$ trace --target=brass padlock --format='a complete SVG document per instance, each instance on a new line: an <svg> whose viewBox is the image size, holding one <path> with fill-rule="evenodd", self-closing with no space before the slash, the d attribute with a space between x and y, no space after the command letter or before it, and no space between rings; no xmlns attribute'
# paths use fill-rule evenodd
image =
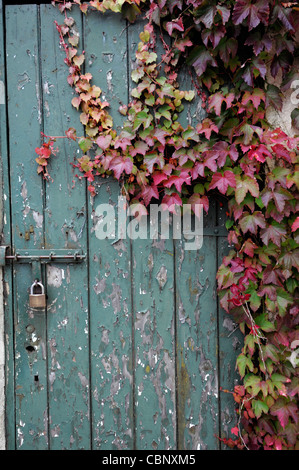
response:
<svg viewBox="0 0 299 470"><path fill-rule="evenodd" d="M29 306L32 308L45 308L46 306L46 296L44 292L44 287L42 283L35 280L30 289L29 302ZM37 292L39 290L42 292Z"/></svg>

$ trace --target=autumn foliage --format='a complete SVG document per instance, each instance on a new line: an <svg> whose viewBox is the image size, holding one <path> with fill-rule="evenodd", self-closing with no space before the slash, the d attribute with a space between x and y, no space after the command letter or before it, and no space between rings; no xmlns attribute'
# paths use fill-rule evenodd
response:
<svg viewBox="0 0 299 470"><path fill-rule="evenodd" d="M236 362L241 383L232 391L237 407L237 422L230 436L220 437L227 445L241 449L299 449L298 432L298 368L299 338L298 275L299 257L298 176L299 110L292 112L294 136L289 136L279 128L272 129L267 119L267 108L282 110L284 94L298 76L295 65L298 47L295 37L299 22L297 2L284 3L277 0L150 0L112 0L81 2L53 1L64 15L64 23L56 26L66 54L65 62L69 70L68 82L77 92L71 103L80 113L80 121L85 126L86 136L78 137L74 129L66 130L66 137L78 141L83 154L74 165L81 178L86 178L91 195L96 197L96 179L111 175L122 183L122 189L130 201L139 201L147 207L151 202L161 201L168 206L201 203L208 213L210 196L219 193L228 200L227 226L229 244L234 247L223 260L217 275L221 306L232 315L244 335L244 347ZM72 34L74 21L70 12L76 3L85 15L91 8L104 14L107 9L122 14L130 23L140 16L147 20L136 53L136 65L131 78L135 84L130 103L119 108L124 118L123 130L117 134L109 110L109 103L102 101L101 88L92 83L92 74L81 71L86 57L79 50L79 36ZM179 121L179 115L185 104L196 98L201 100L207 116L194 127L183 128ZM178 72L184 64L189 65L194 84L193 90L182 91L179 87ZM53 143L51 139L37 150L39 167L47 176L48 153ZM166 51L158 61L156 48L157 37L161 38Z"/></svg>

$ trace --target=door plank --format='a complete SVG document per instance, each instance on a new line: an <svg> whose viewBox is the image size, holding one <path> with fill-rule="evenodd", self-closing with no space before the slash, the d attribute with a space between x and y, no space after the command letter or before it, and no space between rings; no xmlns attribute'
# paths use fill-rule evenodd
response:
<svg viewBox="0 0 299 470"><path fill-rule="evenodd" d="M2 270L3 277L1 281L3 283L2 287L4 312L2 310L2 328L3 336L1 340L4 346L3 351L3 358L5 362L1 364L3 373L3 377L1 387L3 392L5 391L4 403L5 411L2 415L3 423L5 429L2 433L2 438L6 445L6 448L14 448L15 442L15 402L14 379L14 335L13 331L14 325L13 316L12 287L12 271L10 266L6 266ZM11 246L10 192L8 150L8 126L7 111L6 107L7 103L6 88L7 89L5 63L6 58L5 49L5 37L4 33L5 23L4 8L2 0L0 0L0 79L3 85L2 90L4 94L0 100L0 173L1 177L0 202L1 206L0 227L0 232L2 236L2 245ZM4 413L6 416L4 421Z"/></svg>
<svg viewBox="0 0 299 470"><path fill-rule="evenodd" d="M174 257L172 240L150 239L149 234L147 239L137 239L132 242L133 264L133 295L135 334L135 359L136 381L135 385L136 421L138 431L136 444L138 449L145 450L174 449L176 444L176 418L175 365L175 328L174 305Z"/></svg>
<svg viewBox="0 0 299 470"><path fill-rule="evenodd" d="M133 409L134 386L133 381L133 348L131 292L131 257L130 244L127 238L119 239L116 232L116 238L97 239L96 233L100 219L96 212L99 204L108 204L115 209L115 217L117 217L117 207L120 190L118 182L110 178L96 182L98 193L93 206L90 200L88 204L89 218L89 242L90 262L89 266L90 284L91 378L92 400L92 425L93 435L92 448L101 450L130 449L134 448L135 431ZM126 22L118 15L109 13L101 14L93 11L84 20L84 48L86 52L86 71L93 74L93 83L102 89L101 99L110 102L109 112L113 118L115 128L119 131L122 124L122 118L118 111L120 103L127 104L127 39Z"/></svg>
<svg viewBox="0 0 299 470"><path fill-rule="evenodd" d="M76 264L49 263L46 268L48 303L47 311L48 361L49 441L50 449L88 449L90 445L90 395L88 281L87 262ZM75 181L74 171L71 164L78 156L78 143L64 139L58 139L55 145L59 150L50 165L50 171L53 181L46 184L45 193L45 247L54 249L67 248L82 250L87 254L87 234L86 181ZM64 63L64 51L59 46L59 40L54 20L60 24L64 19L59 11L51 5L41 5L41 43L40 48L42 69L43 111L43 127L46 135L61 136L70 127L75 127L79 135L84 135L77 111L72 107L71 102L74 92L66 81L67 69ZM77 8L71 13L82 33L81 16Z"/></svg>
<svg viewBox="0 0 299 470"><path fill-rule="evenodd" d="M39 27L38 9L36 5L22 5L18 6L6 6L6 28L8 32L6 41L8 86L8 113L10 136L9 144L10 148L11 207L13 244L15 248L39 248L43 246L43 186L40 176L37 175L34 149L40 141L41 121L42 123L38 33ZM18 287L14 290L15 316L15 368L17 448L28 449L48 449L47 379L46 362L46 331L44 317L28 309L28 289L33 280L30 266L14 266L14 286Z"/></svg>
<svg viewBox="0 0 299 470"><path fill-rule="evenodd" d="M204 237L203 247L197 251L184 250L181 241L176 244L176 295L178 382L178 420L179 434L178 449L201 450L217 449L217 442L214 434L218 434L218 390L217 311L217 302L215 290L215 283L216 267L215 262L216 242L215 237Z"/></svg>

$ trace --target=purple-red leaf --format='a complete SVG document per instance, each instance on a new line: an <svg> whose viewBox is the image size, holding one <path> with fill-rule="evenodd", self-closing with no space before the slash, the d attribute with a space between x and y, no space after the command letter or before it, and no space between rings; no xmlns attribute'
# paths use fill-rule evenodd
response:
<svg viewBox="0 0 299 470"><path fill-rule="evenodd" d="M290 402L288 403L285 398L281 397L274 403L275 404L271 407L270 412L271 414L278 417L278 419L282 427L285 428L289 421L289 419L291 416L296 424L298 421L298 409L295 403L294 402Z"/></svg>
<svg viewBox="0 0 299 470"><path fill-rule="evenodd" d="M233 12L233 22L237 25L243 23L244 20L248 19L249 31L258 26L261 22L267 25L270 11L269 6L269 1L265 0L258 0L254 3L250 0L237 0Z"/></svg>
<svg viewBox="0 0 299 470"><path fill-rule="evenodd" d="M235 176L233 172L229 170L225 170L223 174L219 173L215 173L212 178L211 185L210 183L209 189L213 189L217 188L222 194L226 194L228 187L236 187L236 181Z"/></svg>
<svg viewBox="0 0 299 470"><path fill-rule="evenodd" d="M240 220L240 227L244 234L248 232L255 234L257 233L258 227L262 228L266 228L266 224L264 216L260 211L256 211L252 214L248 213L249 212L244 212L242 217Z"/></svg>

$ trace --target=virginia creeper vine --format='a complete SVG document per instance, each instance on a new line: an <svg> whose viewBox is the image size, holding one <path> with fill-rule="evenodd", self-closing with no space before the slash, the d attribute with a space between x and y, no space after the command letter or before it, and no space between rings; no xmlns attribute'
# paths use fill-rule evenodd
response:
<svg viewBox="0 0 299 470"><path fill-rule="evenodd" d="M244 346L236 364L242 383L232 391L237 406L238 422L232 431L236 438L229 436L222 440L230 446L242 449L299 449L298 432L298 386L299 318L298 295L299 237L298 190L299 110L295 109L292 114L295 136L291 137L280 129L273 129L267 119L267 107L282 111L284 94L298 76L296 65L299 45L295 35L299 25L298 2L283 3L277 0L96 0L88 1L53 1L64 15L63 25L56 24L69 73L67 81L76 94L71 103L80 111L80 121L85 127L85 136L79 138L73 128L66 130L66 138L77 140L83 153L74 166L82 178L86 177L91 195L96 196L96 178L112 176L122 182L122 187L129 200L143 203L145 208L152 202L162 201L172 210L177 205L201 203L208 213L210 194L217 192L228 199L228 241L234 248L223 260L217 275L219 294L221 306L232 315L244 335ZM125 119L122 131L118 135L108 111L109 103L101 100L101 88L92 83L92 74L82 72L86 55L78 51L79 37L73 31L74 21L69 12L76 5L86 15L91 8L103 14L108 10L120 13L132 24L140 16L147 20L136 53L136 65L131 77L136 86L133 90L131 102L118 109ZM179 115L185 103L194 99L196 94L201 101L207 116L194 127L183 128L179 122ZM45 136L48 140L37 150L38 171L49 179L48 164L56 138ZM193 75L194 91L181 91L178 82L178 71L183 64L188 64ZM162 42L166 51L159 60L156 51L157 36Z"/></svg>

